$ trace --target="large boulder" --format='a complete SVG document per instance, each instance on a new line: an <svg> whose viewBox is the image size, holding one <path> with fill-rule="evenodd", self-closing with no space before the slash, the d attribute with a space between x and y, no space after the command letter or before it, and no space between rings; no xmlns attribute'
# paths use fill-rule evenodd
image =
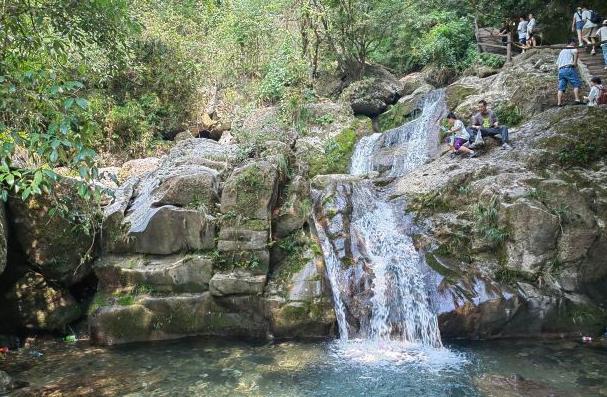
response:
<svg viewBox="0 0 607 397"><path fill-rule="evenodd" d="M403 88L399 80L388 71L380 66L372 65L367 65L365 74L363 78L350 84L343 92L341 96L341 100L349 104L356 115L364 115L370 117L374 117L384 112L390 104L395 103L402 95Z"/></svg>
<svg viewBox="0 0 607 397"><path fill-rule="evenodd" d="M55 186L51 194L33 196L24 201L19 197L10 197L8 202L9 216L14 234L14 240L25 253L27 261L41 273L49 279L69 286L80 281L90 273L90 263L95 251L97 224L95 206L79 197L76 192L76 180L66 178L62 178Z"/></svg>
<svg viewBox="0 0 607 397"><path fill-rule="evenodd" d="M124 163L118 172L118 179L121 183L133 177L140 177L157 170L161 163L160 159L156 157L151 157L147 158L130 160Z"/></svg>
<svg viewBox="0 0 607 397"><path fill-rule="evenodd" d="M116 191L114 201L105 208L102 243L105 253L134 253L158 255L167 255L181 252L212 249L215 245L217 206L219 202L220 179L236 160L236 149L233 145L223 146L214 141L205 139L192 139L178 143L164 160L158 169L140 178L131 178Z"/></svg>
<svg viewBox="0 0 607 397"><path fill-rule="evenodd" d="M478 101L483 99L492 104L494 109L504 105L517 111L525 120L548 109L556 106L556 94L557 76L556 59L559 51L531 51L516 58L512 65L507 65L498 73L485 78L470 76L462 79L447 87L448 107L466 120L478 109ZM572 100L568 92L566 101Z"/></svg>
<svg viewBox="0 0 607 397"><path fill-rule="evenodd" d="M510 240L507 244L507 266L514 269L532 273L550 258L554 257L560 229L559 218L551 213L542 204L523 198L512 204L502 204L503 217L501 223L507 226L510 231Z"/></svg>
<svg viewBox="0 0 607 397"><path fill-rule="evenodd" d="M390 106L386 112L377 117L380 132L384 132L402 125L406 122L414 118L416 113L421 111L423 107L423 101L426 96L433 88L431 85L426 84L421 86L410 94L408 94L399 99L397 103Z"/></svg>
<svg viewBox="0 0 607 397"><path fill-rule="evenodd" d="M91 338L97 343L106 345L179 338L196 335L260 338L266 337L268 330L267 323L263 316L263 308L259 298L249 296L218 298L213 297L209 291L201 294L191 294L160 297L144 296L136 298L134 302L127 305L113 305L99 308L90 319Z"/></svg>
<svg viewBox="0 0 607 397"><path fill-rule="evenodd" d="M250 163L236 169L226 181L223 188L221 199L221 212L224 214L229 214L246 219L254 219L268 221L271 217L271 211L277 197L278 179L279 176L276 167L270 163L262 160Z"/></svg>
<svg viewBox="0 0 607 397"><path fill-rule="evenodd" d="M33 331L64 331L67 325L77 320L82 314L80 306L67 290L63 289L48 281L39 273L29 271L16 275L11 281L3 280L4 283L8 283L0 297L2 301L0 308L0 316L3 320L0 324L0 332Z"/></svg>

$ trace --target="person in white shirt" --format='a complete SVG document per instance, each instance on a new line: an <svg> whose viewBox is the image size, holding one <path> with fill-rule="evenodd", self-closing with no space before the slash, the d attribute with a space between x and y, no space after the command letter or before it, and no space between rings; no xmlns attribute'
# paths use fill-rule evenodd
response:
<svg viewBox="0 0 607 397"><path fill-rule="evenodd" d="M584 98L587 102L588 106L595 107L599 105L599 100L602 94L603 88L601 79L598 77L593 77L591 81L591 88L588 96Z"/></svg>
<svg viewBox="0 0 607 397"><path fill-rule="evenodd" d="M595 37L599 40L602 50L605 65L604 69L607 70L607 20L604 20L601 28L596 31Z"/></svg>
<svg viewBox="0 0 607 397"><path fill-rule="evenodd" d="M584 25L582 33L583 41L588 45L593 45L591 53L593 56L595 53L594 40L593 36L595 35L598 25L591 21L592 17L593 11L583 6L583 11L582 16L584 21Z"/></svg>
<svg viewBox="0 0 607 397"><path fill-rule="evenodd" d="M524 16L520 16L520 21L518 25L517 30L519 41L522 46L525 46L527 42L527 30L528 22L525 18Z"/></svg>
<svg viewBox="0 0 607 397"><path fill-rule="evenodd" d="M570 83L573 86L575 99L576 104L582 104L579 95L579 90L582 84L577 68L578 58L578 51L576 48L576 42L573 38L569 43L567 47L560 52L557 62L558 70L558 89L557 102L559 107L562 106L563 95Z"/></svg>
<svg viewBox="0 0 607 397"><path fill-rule="evenodd" d="M574 14L572 24L572 32L577 32L579 47L583 47L583 38L582 34L583 28L585 24L583 17L583 11L582 7L577 7L576 11Z"/></svg>
<svg viewBox="0 0 607 397"><path fill-rule="evenodd" d="M534 47L538 44L536 44L536 40L534 34L534 30L535 30L537 26L537 22L533 15L534 14L529 14L529 20L527 26L527 47Z"/></svg>

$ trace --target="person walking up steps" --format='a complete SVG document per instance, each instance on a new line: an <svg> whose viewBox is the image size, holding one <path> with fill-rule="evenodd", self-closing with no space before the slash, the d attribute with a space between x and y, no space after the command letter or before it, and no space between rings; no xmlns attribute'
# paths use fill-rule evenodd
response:
<svg viewBox="0 0 607 397"><path fill-rule="evenodd" d="M607 70L607 20L604 20L601 28L596 32L596 36L599 40L603 55L605 65L604 69Z"/></svg>
<svg viewBox="0 0 607 397"><path fill-rule="evenodd" d="M584 42L588 45L592 46L591 54L595 55L596 51L595 50L594 36L598 27L596 19L598 15L595 11L591 10L584 6L583 9L583 19L585 23L583 28L582 35Z"/></svg>
<svg viewBox="0 0 607 397"><path fill-rule="evenodd" d="M563 95L570 83L573 87L576 104L581 104L579 94L579 90L581 86L581 81L577 70L578 58L578 51L575 47L577 42L573 39L571 39L567 47L560 52L557 62L558 70L558 79L559 81L558 86L557 103L559 107L562 106Z"/></svg>
<svg viewBox="0 0 607 397"><path fill-rule="evenodd" d="M522 17L521 15L520 20L517 29L517 31L519 42L523 47L526 46L527 42L527 30L528 22L523 15Z"/></svg>
<svg viewBox="0 0 607 397"><path fill-rule="evenodd" d="M577 32L577 36L579 45L579 47L583 47L584 46L582 32L585 24L583 16L583 11L582 7L577 7L573 17L572 28L572 32Z"/></svg>
<svg viewBox="0 0 607 397"><path fill-rule="evenodd" d="M537 27L537 22L533 14L529 14L528 19L529 17L529 20L527 26L527 48L531 48L536 46L536 39L534 33Z"/></svg>

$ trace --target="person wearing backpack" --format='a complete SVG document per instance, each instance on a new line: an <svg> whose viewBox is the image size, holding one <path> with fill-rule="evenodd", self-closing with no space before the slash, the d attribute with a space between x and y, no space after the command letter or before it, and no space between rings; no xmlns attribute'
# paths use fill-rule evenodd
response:
<svg viewBox="0 0 607 397"><path fill-rule="evenodd" d="M573 85L576 104L582 104L579 95L579 90L582 84L577 68L578 60L578 52L575 39L570 39L566 48L561 51L557 60L558 72L558 86L557 103L560 108L562 104L563 95L569 84Z"/></svg>
<svg viewBox="0 0 607 397"><path fill-rule="evenodd" d="M603 87L601 79L598 77L593 77L591 80L591 88L588 96L584 98L587 102L588 106L593 107L604 104L607 104L607 90Z"/></svg>
<svg viewBox="0 0 607 397"><path fill-rule="evenodd" d="M583 39L586 44L592 46L591 54L596 55L594 36L597 30L598 26L600 22L600 16L594 11L589 9L584 6L583 9L583 14L582 12L584 22L585 22L582 33Z"/></svg>
<svg viewBox="0 0 607 397"><path fill-rule="evenodd" d="M577 7L577 8L573 16L572 28L572 32L577 32L579 47L583 47L584 46L582 33L585 22L583 16L583 11L582 7Z"/></svg>
<svg viewBox="0 0 607 397"><path fill-rule="evenodd" d="M607 70L607 20L604 20L601 28L597 31L595 36L597 37L600 43L602 49L605 66L604 69Z"/></svg>

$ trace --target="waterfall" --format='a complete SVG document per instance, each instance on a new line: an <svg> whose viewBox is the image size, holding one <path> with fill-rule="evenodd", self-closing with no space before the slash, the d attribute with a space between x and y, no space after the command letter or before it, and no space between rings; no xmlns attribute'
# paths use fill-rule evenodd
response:
<svg viewBox="0 0 607 397"><path fill-rule="evenodd" d="M351 337L383 341L401 341L436 347L442 346L437 318L430 301L424 273L424 259L416 250L408 230L408 216L392 202L388 200L386 192L375 187L372 180L338 177L321 192L315 192L315 221L323 251L334 300L340 338L346 340ZM420 117L397 128L381 134L377 133L360 140L353 155L350 173L355 176L379 170L375 162L380 152L392 154L391 167L383 174L396 177L404 175L428 160L436 146L439 121L446 109L443 90L430 93L425 99Z"/></svg>

